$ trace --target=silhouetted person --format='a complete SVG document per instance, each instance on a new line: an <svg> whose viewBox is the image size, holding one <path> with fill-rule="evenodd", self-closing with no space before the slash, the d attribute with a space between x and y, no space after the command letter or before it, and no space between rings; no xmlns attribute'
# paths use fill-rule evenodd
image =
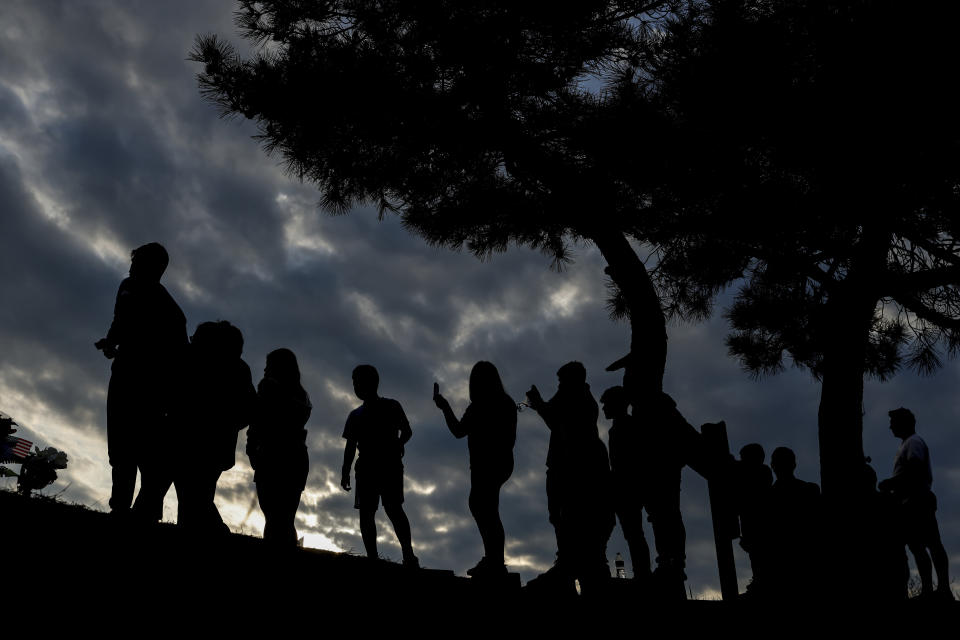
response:
<svg viewBox="0 0 960 640"><path fill-rule="evenodd" d="M646 473L650 489L644 498L644 505L653 530L657 559L653 579L659 595L670 600L687 598L684 587L685 549L686 534L680 507L681 472L685 463L684 434L693 430L677 409L675 401L666 393L658 392L640 405L632 404L632 417L640 427L641 437L648 452L644 459L647 467Z"/></svg>
<svg viewBox="0 0 960 640"><path fill-rule="evenodd" d="M484 556L476 566L466 572L473 577L505 574L504 555L505 534L499 511L499 499L500 489L513 472L514 464L513 449L516 441L517 405L505 391L498 371L492 363L480 360L472 369L469 382L470 404L459 421L449 403L440 393L438 384L434 384L433 400L443 413L447 426L456 438L467 437L470 460L471 484L469 507L477 523L484 546Z"/></svg>
<svg viewBox="0 0 960 640"><path fill-rule="evenodd" d="M416 568L420 565L412 549L410 524L403 508L403 464L404 446L412 436L412 430L399 402L378 396L379 375L372 365L358 365L352 373L354 392L364 403L349 414L343 433L346 443L343 462L341 485L344 490L350 491L350 470L358 449L361 455L357 461L355 475L356 483L355 508L359 510L361 534L368 558L377 558L375 514L382 499L385 511L393 526L401 547L404 565Z"/></svg>
<svg viewBox="0 0 960 640"><path fill-rule="evenodd" d="M605 390L600 399L604 416L613 423L608 432L610 462L615 510L629 548L635 578L647 582L651 576L650 551L643 532L643 506L651 490L651 480L644 454L650 456L641 435L639 426L628 412L629 400L624 388L619 385Z"/></svg>
<svg viewBox="0 0 960 640"><path fill-rule="evenodd" d="M537 411L551 432L547 460L547 491L549 518L555 529L558 549L556 572L561 580L570 582L576 577L585 591L591 591L600 583L609 578L609 568L606 558L606 545L615 523L607 449L600 439L597 424L599 409L586 381L586 370L580 362L569 362L558 370L558 391L548 402L543 400L536 386L532 386L527 394L530 406Z"/></svg>
<svg viewBox="0 0 960 640"><path fill-rule="evenodd" d="M908 573L906 553L900 529L898 505L892 494L877 492L877 474L866 458L861 471L862 490L863 500L858 504L853 506L860 533L858 561L859 565L857 581L865 586L860 592L860 598L890 602L901 601L906 598L904 575Z"/></svg>
<svg viewBox="0 0 960 640"><path fill-rule="evenodd" d="M253 423L248 430L246 452L255 471L255 480L260 507L265 517L264 538L267 542L281 546L297 546L295 518L307 479L309 468L305 425L311 414L312 406L308 395L301 385L299 367L294 353L288 349L282 348L268 353L263 379L258 384L256 409Z"/></svg>
<svg viewBox="0 0 960 640"><path fill-rule="evenodd" d="M765 453L761 445L757 443L750 443L741 448L739 453L740 458L735 467L736 471L735 484L737 509L740 522L740 545L749 555L753 577L746 590L752 595L762 594L766 580L768 546L767 517L766 512L773 482L773 471L764 463Z"/></svg>
<svg viewBox="0 0 960 640"><path fill-rule="evenodd" d="M935 513L937 507L936 498L932 491L932 471L928 447L916 432L916 422L914 414L908 409L902 407L889 412L891 433L902 441L895 457L893 475L879 484L880 491L892 493L899 507L899 516L904 539L915 560L921 580L921 596L928 597L935 595L952 600L948 575L948 558L942 543ZM931 568L935 569L937 576L937 588L934 592Z"/></svg>
<svg viewBox="0 0 960 640"><path fill-rule="evenodd" d="M823 578L819 571L821 559L821 519L820 488L814 483L803 481L795 477L796 459L794 452L787 447L779 447L771 454L771 467L776 478L770 492L768 541L771 593L783 598L802 599L815 599L823 589L818 581Z"/></svg>
<svg viewBox="0 0 960 640"><path fill-rule="evenodd" d="M138 467L141 474L141 488L133 510L140 520L157 521L162 517L163 498L172 481L172 473L163 457L169 454L169 447L161 445L161 438L168 438L172 430L168 420L174 397L173 379L179 372L184 350L187 344L186 319L179 307L160 282L169 260L166 250L159 243L151 243L132 250L129 277L121 282L117 296L113 321L106 337L94 345L113 361L107 401L108 453L112 471L112 492L109 504L113 513L124 514L130 509Z"/></svg>
<svg viewBox="0 0 960 640"><path fill-rule="evenodd" d="M217 483L221 473L233 467L239 431L252 421L256 400L256 395L249 366L242 360L243 338L239 329L225 321L200 323L193 335L188 349L177 421L184 428L183 435L190 439L192 454L179 460L175 481L179 505L178 524L196 531L215 533L229 532L214 503Z"/></svg>

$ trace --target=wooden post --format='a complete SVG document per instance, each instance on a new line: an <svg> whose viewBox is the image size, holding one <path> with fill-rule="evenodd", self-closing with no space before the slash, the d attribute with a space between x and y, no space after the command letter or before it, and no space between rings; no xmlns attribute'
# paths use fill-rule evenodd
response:
<svg viewBox="0 0 960 640"><path fill-rule="evenodd" d="M732 541L739 536L739 525L733 503L732 487L731 487L733 459L730 454L725 422L721 422L714 424L703 424L701 428L708 471L706 475L711 509L712 520L722 597L726 601L734 601L738 595L738 587Z"/></svg>

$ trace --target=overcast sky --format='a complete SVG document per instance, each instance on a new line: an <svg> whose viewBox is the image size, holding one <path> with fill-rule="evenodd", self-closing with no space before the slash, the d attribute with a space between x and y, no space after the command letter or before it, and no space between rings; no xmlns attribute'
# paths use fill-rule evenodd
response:
<svg viewBox="0 0 960 640"><path fill-rule="evenodd" d="M574 358L585 363L595 396L620 380L602 368L626 352L628 329L607 319L601 258L591 246L578 247L575 264L558 274L541 254L518 247L483 264L470 255L429 248L391 218L379 222L371 209L331 218L317 211L318 191L284 176L278 159L264 156L247 121L225 121L198 95L195 64L185 61L196 34L214 32L235 40L231 1L5 0L0 7L0 409L22 424L20 436L67 451L71 465L47 492L105 511L109 493L105 408L110 363L92 346L109 328L118 283L127 273L130 249L154 240L166 245L172 260L163 282L184 310L190 334L201 321L226 319L240 327L246 337L245 358L259 381L267 352L282 346L296 352L314 408L308 425L311 471L296 523L308 546L363 553L352 496L338 488L344 418L357 404L349 376L356 363L369 362L381 371L381 394L401 401L415 433L406 450L406 503L416 552L425 566L464 572L483 555L479 536L467 507L469 480L466 442L452 438L430 398L435 379L459 415L466 407L468 371L481 358L497 364L509 393L518 401L532 382L548 397L555 389L557 367ZM733 451L750 442L795 449L801 478L818 482L816 421L819 387L806 373L795 370L756 382L725 354L723 319L697 325L671 325L666 386L691 424L726 420ZM886 411L902 405L913 408L932 455L941 529L955 576L960 566L960 496L958 363L954 362L931 378L905 373L888 383L867 382L864 444L881 478L889 475L898 442L888 432ZM507 535L507 563L527 580L551 565L556 545L546 511L544 464L549 433L529 409L519 415L515 473L502 492L501 511ZM687 528L688 583L694 593L709 596L719 591L705 480L684 469L682 507ZM232 530L259 534L263 525L241 436L236 467L221 477L216 503ZM175 429L155 436L171 460L187 454L186 434ZM381 553L399 560L399 548L382 511L378 515ZM629 556L618 527L607 550ZM740 583L750 577L745 557L737 548ZM169 492L164 518L176 517L175 491Z"/></svg>

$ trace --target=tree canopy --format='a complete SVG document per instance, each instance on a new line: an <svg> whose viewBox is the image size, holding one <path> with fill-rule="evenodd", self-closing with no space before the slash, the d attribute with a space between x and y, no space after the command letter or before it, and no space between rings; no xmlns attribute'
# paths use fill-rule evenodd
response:
<svg viewBox="0 0 960 640"><path fill-rule="evenodd" d="M434 244L467 249L484 258L514 243L541 249L559 265L568 260L570 240L595 242L609 264L609 272L633 326L632 351L648 353L648 363L627 362L627 372L640 372L627 386L660 393L666 353L665 323L658 294L629 240L643 240L650 225L648 183L629 176L651 175L661 167L648 152L661 130L635 82L639 60L660 22L680 5L676 0L633 2L595 0L568 4L473 1L408 3L396 0L383 2L242 2L236 17L244 37L264 45L251 59L242 59L229 44L215 36L200 37L191 58L205 65L199 77L203 93L229 114L256 120L265 149L283 155L291 174L320 186L323 208L339 214L360 203L373 203L383 212L397 212L407 228Z"/></svg>
<svg viewBox="0 0 960 640"><path fill-rule="evenodd" d="M960 154L953 81L957 58L955 7L926 3L913 22L902 22L902 7L887 0L722 0L566 3L245 0L236 14L241 33L262 48L247 60L217 36L200 37L191 58L204 64L200 88L224 113L256 120L265 150L282 155L292 175L319 185L324 209L339 214L362 202L399 215L407 228L434 244L470 250L483 258L514 243L544 250L557 264L568 260L570 240L593 241L603 254L616 289L615 308L629 316L633 328L625 382L635 399L661 390L666 354L665 310L686 317L706 316L718 292L736 282L740 287L728 315L733 330L727 345L751 373L780 371L788 358L823 381L820 424L822 478L827 491L852 488L863 462L862 399L864 373L887 378L905 363L927 373L960 347L960 313L957 199L960 195ZM657 249L656 286L632 246L638 240Z"/></svg>
<svg viewBox="0 0 960 640"><path fill-rule="evenodd" d="M918 22L900 23L897 4L864 0L856 2L715 0L694 4L672 17L655 54L647 58L660 110L671 115L677 171L668 176L658 205L684 215L662 237L669 247L660 266L661 285L672 289L680 304L696 308L736 276L741 286L727 315L733 330L726 344L747 370L757 374L781 371L788 355L794 364L809 369L823 384L820 418L822 476L825 489L853 485L862 458L862 394L864 373L886 379L904 365L929 374L960 347L960 132L955 115L960 106L953 87L959 52L953 32L958 10L941 5L927 7Z"/></svg>
<svg viewBox="0 0 960 640"><path fill-rule="evenodd" d="M321 187L323 208L339 214L362 202L400 213L406 226L433 243L470 250L484 257L515 242L543 249L557 262L567 260L566 239L584 237L586 222L598 215L610 219L637 211L644 203L616 173L623 173L622 162L640 154L622 127L614 94L618 80L629 77L654 25L672 3L591 1L560 5L542 2L395 2L241 2L236 18L245 38L266 45L248 61L217 36L200 37L192 57L206 65L200 77L203 93L229 113L256 120L265 149L282 154L291 173ZM628 230L637 223L625 217L617 225Z"/></svg>

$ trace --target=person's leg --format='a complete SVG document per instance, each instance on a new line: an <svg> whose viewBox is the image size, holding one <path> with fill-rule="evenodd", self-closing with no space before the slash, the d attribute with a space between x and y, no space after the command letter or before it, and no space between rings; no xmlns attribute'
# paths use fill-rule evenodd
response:
<svg viewBox="0 0 960 640"><path fill-rule="evenodd" d="M663 495L649 504L652 508L648 511L655 536L655 544L658 554L671 558L674 563L682 569L685 565L685 548L686 534L679 503L679 492Z"/></svg>
<svg viewBox="0 0 960 640"><path fill-rule="evenodd" d="M136 443L132 435L133 425L130 420L131 408L134 399L129 396L131 390L120 374L113 373L110 378L108 389L107 406L108 457L112 475L112 489L109 504L111 512L119 514L127 513L132 505L137 475L136 452Z"/></svg>
<svg viewBox="0 0 960 640"><path fill-rule="evenodd" d="M925 527L925 545L929 550L933 568L935 570L937 579L937 591L943 593L948 593L952 595L949 585L949 559L946 552L940 535L938 523L936 519L935 511L930 511L927 516Z"/></svg>
<svg viewBox="0 0 960 640"><path fill-rule="evenodd" d="M360 524L361 534L367 557L375 559L378 557L377 552L377 534L375 520L375 510L360 508Z"/></svg>
<svg viewBox="0 0 960 640"><path fill-rule="evenodd" d="M133 506L133 513L138 520L151 523L159 522L163 515L163 503L166 494L173 483L172 474L166 470L161 462L153 460L142 460L139 464L141 479L141 486Z"/></svg>
<svg viewBox="0 0 960 640"><path fill-rule="evenodd" d="M902 559L902 575L903 595L904 599L909 598L909 583L911 575L910 571L909 562L906 551L904 551Z"/></svg>
<svg viewBox="0 0 960 640"><path fill-rule="evenodd" d="M564 535L565 530L564 523L564 516L561 498L560 473L555 470L547 469L546 474L546 488L548 512L548 518L555 531L556 544L557 548L555 565L562 563L565 559L563 555L563 550L565 546Z"/></svg>
<svg viewBox="0 0 960 640"><path fill-rule="evenodd" d="M942 542L939 540L930 547L930 554L935 572L937 577L937 591L950 593L949 580L949 559Z"/></svg>
<svg viewBox="0 0 960 640"><path fill-rule="evenodd" d="M278 541L277 531L279 527L277 519L277 511L275 505L276 495L273 484L269 481L269 477L262 470L258 470L257 475L256 488L259 505L265 520L263 532L263 538L265 542L272 543Z"/></svg>
<svg viewBox="0 0 960 640"><path fill-rule="evenodd" d="M646 541L642 524L642 511L638 508L632 508L623 506L617 511L623 533L628 546L635 578L643 579L649 577L651 572L649 547Z"/></svg>
<svg viewBox="0 0 960 640"><path fill-rule="evenodd" d="M284 528L283 533L284 539L292 546L297 546L298 538L296 528L296 514L298 510L302 491L297 487L292 487L287 490L284 500L282 519L282 524Z"/></svg>
<svg viewBox="0 0 960 640"><path fill-rule="evenodd" d="M264 480L261 473L261 478L257 483L258 499L266 520L264 531L264 540L279 547L291 547L296 546L297 540L295 525L295 518L300 499L300 491L298 486L292 488L289 482L283 477ZM227 529L225 524L222 529Z"/></svg>
<svg viewBox="0 0 960 640"><path fill-rule="evenodd" d="M934 513L927 510L926 505L920 504L918 500L912 500L905 503L902 507L903 527L907 546L913 556L921 582L921 595L928 595L933 592L932 565L927 549L930 539L930 518Z"/></svg>
<svg viewBox="0 0 960 640"><path fill-rule="evenodd" d="M137 463L141 476L141 486L133 507L134 515L143 522L158 522L162 519L164 497L173 483L174 472L166 457L167 451L158 439L160 434L169 433L173 428L161 405L160 400L155 394L154 387L147 385L140 395L140 405L137 409L135 434Z"/></svg>
<svg viewBox="0 0 960 640"><path fill-rule="evenodd" d="M384 508L386 514L392 523L402 551L404 563L410 563L416 559L412 548L412 538L410 524L401 504L393 504L389 505L385 503Z"/></svg>
<svg viewBox="0 0 960 640"><path fill-rule="evenodd" d="M229 533L229 529L224 522L214 502L217 484L222 471L215 467L204 470L200 492L198 496L202 501L198 506L198 514L201 518L202 527L208 532L213 534L220 533Z"/></svg>
<svg viewBox="0 0 960 640"><path fill-rule="evenodd" d="M360 462L358 460L355 475L355 496L354 507L359 511L361 535L367 557L374 559L378 559L377 544L377 532L375 520L375 515L378 508L380 499L377 486L375 470L364 467L364 474L360 470Z"/></svg>
<svg viewBox="0 0 960 640"><path fill-rule="evenodd" d="M665 590L665 595L669 598L686 599L686 594L684 586L685 548L685 531L679 506L679 494L671 493L655 496L646 506L654 534L657 553L657 568L655 574Z"/></svg>
<svg viewBox="0 0 960 640"><path fill-rule="evenodd" d="M278 482L272 487L269 499L269 506L270 512L265 530L265 540L268 532L270 542L281 547L296 547L298 540L295 525L296 512L299 506L301 492L299 487L285 481ZM263 509L263 502L261 498L261 504Z"/></svg>
<svg viewBox="0 0 960 640"><path fill-rule="evenodd" d="M413 552L411 530L408 518L403 509L403 466L400 460L397 460L395 465L380 470L378 478L378 488L385 512L392 524L402 551L404 565L418 566L418 561Z"/></svg>
<svg viewBox="0 0 960 640"><path fill-rule="evenodd" d="M197 495L198 491L195 470L183 466L175 471L173 484L176 492L178 505L177 520L177 526L184 528L195 528L197 524Z"/></svg>
<svg viewBox="0 0 960 640"><path fill-rule="evenodd" d="M281 511L277 507L278 498L276 485L269 476L262 470L257 470L258 478L256 482L257 495L260 507L264 515L265 521L263 536L264 541L270 544L282 544L283 540L282 527L280 523Z"/></svg>
<svg viewBox="0 0 960 640"><path fill-rule="evenodd" d="M930 558L924 545L915 541L910 541L908 546L914 558L921 581L921 593L925 595L933 592L932 571L932 564Z"/></svg>
<svg viewBox="0 0 960 640"><path fill-rule="evenodd" d="M468 502L470 510L477 524L484 548L484 556L491 567L501 567L504 563L504 553L505 535L502 521L499 515L499 493L502 484L495 479L474 474L472 478L471 490Z"/></svg>
<svg viewBox="0 0 960 640"><path fill-rule="evenodd" d="M568 568L571 576L580 582L581 595L593 597L602 592L602 585L610 578L609 569L605 554L607 540L597 519L594 511L589 505L577 504L566 510L570 518L565 518L564 535L564 563Z"/></svg>

